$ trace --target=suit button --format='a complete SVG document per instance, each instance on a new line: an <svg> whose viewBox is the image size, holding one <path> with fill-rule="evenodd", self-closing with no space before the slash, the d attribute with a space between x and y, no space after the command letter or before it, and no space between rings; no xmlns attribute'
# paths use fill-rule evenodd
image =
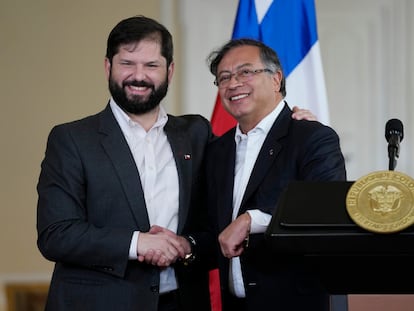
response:
<svg viewBox="0 0 414 311"><path fill-rule="evenodd" d="M159 292L159 286L155 285L150 287L151 292Z"/></svg>

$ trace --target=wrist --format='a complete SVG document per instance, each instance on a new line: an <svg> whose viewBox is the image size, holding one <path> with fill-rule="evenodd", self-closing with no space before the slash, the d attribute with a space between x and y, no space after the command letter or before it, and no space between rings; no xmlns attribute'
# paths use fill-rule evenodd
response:
<svg viewBox="0 0 414 311"><path fill-rule="evenodd" d="M246 215L247 230L245 239L243 243L243 246L246 248L248 248L249 244L250 233L251 229L251 225L252 219L250 213L247 211L243 214Z"/></svg>
<svg viewBox="0 0 414 311"><path fill-rule="evenodd" d="M183 237L189 242L190 246L190 253L186 254L185 258L183 259L183 263L184 265L188 265L194 261L196 257L195 251L196 249L196 244L197 244L194 238L190 235L184 235Z"/></svg>
<svg viewBox="0 0 414 311"><path fill-rule="evenodd" d="M245 217L244 216L247 228L248 233L250 233L250 231L252 219L251 215L250 215L249 211L247 211L243 214Z"/></svg>

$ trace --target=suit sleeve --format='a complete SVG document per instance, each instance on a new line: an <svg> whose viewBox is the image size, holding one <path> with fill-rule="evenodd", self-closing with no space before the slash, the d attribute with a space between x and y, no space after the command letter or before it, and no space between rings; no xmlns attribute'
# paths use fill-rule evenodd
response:
<svg viewBox="0 0 414 311"><path fill-rule="evenodd" d="M339 138L336 132L331 128L326 126L322 126L314 131L301 149L299 174L301 175L299 179L306 180L323 180L327 181L346 180L346 174L344 157L341 151Z"/></svg>
<svg viewBox="0 0 414 311"><path fill-rule="evenodd" d="M45 258L52 261L76 265L94 269L120 276L124 274L128 260L128 253L133 230L108 226L99 226L89 221L89 197L87 196L89 184L85 174L85 169L82 157L68 127L58 126L53 129L49 136L44 159L41 166L41 171L37 187L38 194L37 215L38 245L39 249Z"/></svg>

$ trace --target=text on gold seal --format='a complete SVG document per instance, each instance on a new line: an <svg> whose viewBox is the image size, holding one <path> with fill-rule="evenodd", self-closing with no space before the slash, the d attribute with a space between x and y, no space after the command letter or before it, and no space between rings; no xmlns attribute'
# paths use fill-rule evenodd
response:
<svg viewBox="0 0 414 311"><path fill-rule="evenodd" d="M355 223L366 230L377 233L392 233L400 231L414 224L414 180L407 175L396 171L376 171L362 177L355 181L348 191L346 199L346 206L348 214Z"/></svg>

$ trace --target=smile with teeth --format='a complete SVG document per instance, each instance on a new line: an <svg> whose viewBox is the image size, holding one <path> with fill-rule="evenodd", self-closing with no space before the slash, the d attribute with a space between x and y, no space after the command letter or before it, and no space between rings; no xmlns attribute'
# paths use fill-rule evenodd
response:
<svg viewBox="0 0 414 311"><path fill-rule="evenodd" d="M149 87L139 86L128 85L128 88L131 92L136 93L141 93L146 92L150 89Z"/></svg>
<svg viewBox="0 0 414 311"><path fill-rule="evenodd" d="M231 102L232 101L235 101L246 97L250 95L247 93L243 94L241 94L234 96L233 96L229 98Z"/></svg>

